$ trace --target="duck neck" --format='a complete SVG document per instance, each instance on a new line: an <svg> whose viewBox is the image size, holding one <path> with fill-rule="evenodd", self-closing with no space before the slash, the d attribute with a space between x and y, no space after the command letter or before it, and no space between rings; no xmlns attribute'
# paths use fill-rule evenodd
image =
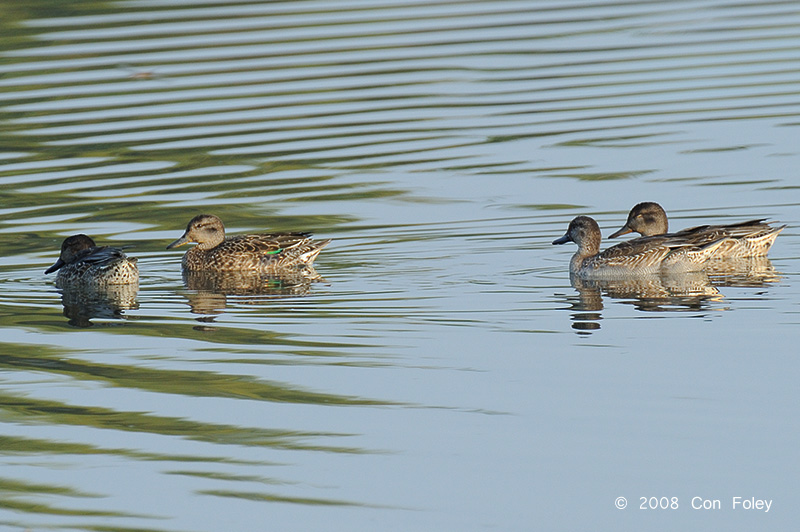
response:
<svg viewBox="0 0 800 532"><path fill-rule="evenodd" d="M576 272L580 270L584 261L588 258L598 254L600 247L600 243L599 239L593 238L591 235L578 242L578 249L571 259L570 265L570 269L572 272Z"/></svg>
<svg viewBox="0 0 800 532"><path fill-rule="evenodd" d="M599 238L594 238L593 235L589 235L578 242L578 249L575 255L585 258L598 254L600 250L600 242Z"/></svg>
<svg viewBox="0 0 800 532"><path fill-rule="evenodd" d="M225 240L223 235L221 237L208 240L198 243L195 249L198 249L206 251L214 248L221 244Z"/></svg>

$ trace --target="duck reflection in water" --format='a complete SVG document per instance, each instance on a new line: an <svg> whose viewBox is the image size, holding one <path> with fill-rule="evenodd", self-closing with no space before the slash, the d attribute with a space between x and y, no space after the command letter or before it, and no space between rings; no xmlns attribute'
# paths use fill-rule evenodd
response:
<svg viewBox="0 0 800 532"><path fill-rule="evenodd" d="M729 287L765 287L772 283L778 282L782 277L781 273L776 271L771 261L767 257L760 256L756 257L721 259L716 259L709 262L705 268L714 286Z"/></svg>
<svg viewBox="0 0 800 532"><path fill-rule="evenodd" d="M603 296L619 300L624 303L633 305L638 311L657 312L694 312L714 309L719 311L723 296L713 284L705 272L686 272L678 274L655 275L625 280L587 279L571 275L571 283L578 293L578 297L567 297L572 312L573 328L583 331L600 329L599 323L602 318Z"/></svg>
<svg viewBox="0 0 800 532"><path fill-rule="evenodd" d="M211 316L222 313L228 303L228 298L233 295L239 303L254 304L272 299L303 296L309 293L313 284L319 282L327 282L310 266L299 268L289 268L266 273L227 271L203 271L183 270L183 284L192 292L185 294L193 313L202 314ZM213 321L212 316L203 321Z"/></svg>
<svg viewBox="0 0 800 532"><path fill-rule="evenodd" d="M134 284L126 285L111 285L99 287L89 286L69 286L61 289L62 302L64 316L69 319L68 324L83 328L93 326L92 319L128 319L124 312L140 308L137 301L138 285Z"/></svg>
<svg viewBox="0 0 800 532"><path fill-rule="evenodd" d="M651 276L622 280L587 279L574 275L570 276L571 284L577 291L579 295L565 298L572 312L573 328L585 332L599 329L602 318L603 296L633 305L638 311L655 312L701 312L711 310L727 310L724 301L724 294L719 290L726 288L766 288L782 279L780 273L775 270L770 260L763 256L744 259L715 260L708 263L705 271Z"/></svg>
<svg viewBox="0 0 800 532"><path fill-rule="evenodd" d="M45 273L49 274L58 271L55 285L61 290L65 316L69 318L69 324L80 327L90 327L92 318L117 319L124 317L123 311L139 308L136 300L139 276L136 258L128 257L121 249L106 246L98 247L88 235L78 234L67 238L63 241L59 258Z"/></svg>

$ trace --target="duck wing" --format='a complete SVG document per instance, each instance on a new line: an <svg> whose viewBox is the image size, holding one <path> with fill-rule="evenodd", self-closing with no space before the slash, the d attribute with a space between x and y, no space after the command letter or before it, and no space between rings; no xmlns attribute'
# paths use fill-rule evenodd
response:
<svg viewBox="0 0 800 532"><path fill-rule="evenodd" d="M724 225L704 225L688 228L672 234L668 236L687 239L696 245L703 245L720 239L727 238L737 239L754 237L774 232L774 228L764 221L767 219L755 219L748 221Z"/></svg>
<svg viewBox="0 0 800 532"><path fill-rule="evenodd" d="M107 246L93 247L85 249L76 255L74 262L80 262L96 266L104 267L118 261L127 259L126 255L121 249ZM128 259L134 261L137 259Z"/></svg>
<svg viewBox="0 0 800 532"><path fill-rule="evenodd" d="M292 249L302 245L310 240L311 233L277 233L250 235L241 235L228 238L216 248L220 252L227 254L256 255L276 255Z"/></svg>
<svg viewBox="0 0 800 532"><path fill-rule="evenodd" d="M633 268L658 264L670 253L676 249L688 247L689 244L675 239L671 239L662 235L654 236L635 238L610 247L603 251L598 255L604 263L610 266L621 266Z"/></svg>

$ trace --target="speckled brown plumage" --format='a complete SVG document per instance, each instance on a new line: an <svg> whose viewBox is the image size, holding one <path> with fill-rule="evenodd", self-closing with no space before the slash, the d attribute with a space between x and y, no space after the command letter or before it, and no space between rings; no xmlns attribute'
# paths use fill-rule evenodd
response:
<svg viewBox="0 0 800 532"><path fill-rule="evenodd" d="M740 258L766 256L778 235L787 226L773 227L763 219L759 219L725 225L704 225L685 229L675 233L668 233L668 220L666 212L657 202L643 202L638 204L630 211L625 225L608 238L614 238L632 232L637 232L644 236L664 235L680 238L699 246L705 245L724 238L729 239L718 247L715 253L714 258Z"/></svg>
<svg viewBox="0 0 800 532"><path fill-rule="evenodd" d="M589 278L613 278L660 273L670 273L701 270L713 255L716 249L729 239L725 238L700 246L679 238L666 236L642 237L618 244L600 252L601 233L596 221L586 216L579 216L572 220L566 234L552 243L563 244L567 242L575 242L579 248L570 261L570 273Z"/></svg>
<svg viewBox="0 0 800 532"><path fill-rule="evenodd" d="M137 284L139 276L136 258L127 257L120 249L106 246L97 247L92 239L86 235L80 234L69 237L63 241L59 259L49 268L44 272L48 274L57 271L56 283L58 287L73 286L87 286L100 287L112 285Z"/></svg>
<svg viewBox="0 0 800 532"><path fill-rule="evenodd" d="M284 268L310 266L323 248L329 244L331 240L313 241L309 233L281 233L242 235L226 238L224 225L218 217L202 213L191 220L182 236L166 248L171 249L190 242L199 244L184 254L182 265L184 269L191 270L268 272Z"/></svg>

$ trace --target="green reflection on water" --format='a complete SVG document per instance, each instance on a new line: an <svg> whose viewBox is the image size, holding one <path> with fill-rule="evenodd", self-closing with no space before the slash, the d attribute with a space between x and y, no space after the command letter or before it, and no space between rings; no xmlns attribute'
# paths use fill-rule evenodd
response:
<svg viewBox="0 0 800 532"><path fill-rule="evenodd" d="M317 450L331 452L357 453L368 452L362 449L302 443L310 438L344 436L349 434L337 433L268 429L191 421L180 418L161 416L137 412L121 412L101 407L75 406L57 401L31 399L0 393L0 420L6 422L29 423L37 422L52 425L71 425L132 432L140 432L170 436L178 436L193 440L222 444L230 444L250 446L261 446L285 449Z"/></svg>
<svg viewBox="0 0 800 532"><path fill-rule="evenodd" d="M199 471L177 470L175 471L165 471L166 474L180 475L208 479L229 481L238 482L255 482L267 484L289 484L289 482L277 480L255 475L248 475L232 474L215 471Z"/></svg>
<svg viewBox="0 0 800 532"><path fill-rule="evenodd" d="M5 455L16 455L20 456L31 455L105 455L120 456L145 461L162 461L192 463L197 462L208 464L213 463L218 463L244 465L263 465L268 462L237 459L229 457L199 456L146 452L120 448L104 448L89 444L49 440L12 436L1 436L0 441L0 447Z"/></svg>
<svg viewBox="0 0 800 532"><path fill-rule="evenodd" d="M61 375L67 375L81 381L100 381L112 385L162 393L201 397L233 398L277 402L308 404L373 406L391 404L384 401L314 392L272 382L264 382L245 375L235 375L198 371L155 369L139 366L114 365L65 358L63 353L58 350L37 346L38 354L33 356L20 356L16 353L30 352L30 345L5 343L0 345L0 367L16 371L46 372Z"/></svg>
<svg viewBox="0 0 800 532"><path fill-rule="evenodd" d="M593 172L571 173L554 174L552 177L563 177L580 180L581 181L603 181L616 180L637 179L652 172L648 171L634 171L632 172Z"/></svg>
<svg viewBox="0 0 800 532"><path fill-rule="evenodd" d="M141 367L99 364L95 362L90 363L78 360L67 360L60 358L24 357L1 353L0 358L0 368L19 370L38 371L46 370L50 373L68 375L82 381L90 380L106 382L115 386L122 386L161 393L187 395L185 396L251 399L265 401L307 404L349 405L387 405L387 402L299 390L275 383L268 383L246 376L194 371L159 370Z"/></svg>
<svg viewBox="0 0 800 532"><path fill-rule="evenodd" d="M332 499L301 497L294 497L265 493L261 493L240 491L218 490L199 490L197 493L222 497L234 498L258 502L290 503L295 504L325 506L348 506L369 507L369 505L347 501Z"/></svg>
<svg viewBox="0 0 800 532"><path fill-rule="evenodd" d="M147 517L143 515L123 512L90 510L85 508L77 509L68 509L44 502L53 496L60 496L78 498L99 498L103 495L89 494L65 486L27 482L15 479L0 477L0 508L24 513L69 516L118 517ZM22 498L32 496L37 496L37 502L30 502Z"/></svg>

